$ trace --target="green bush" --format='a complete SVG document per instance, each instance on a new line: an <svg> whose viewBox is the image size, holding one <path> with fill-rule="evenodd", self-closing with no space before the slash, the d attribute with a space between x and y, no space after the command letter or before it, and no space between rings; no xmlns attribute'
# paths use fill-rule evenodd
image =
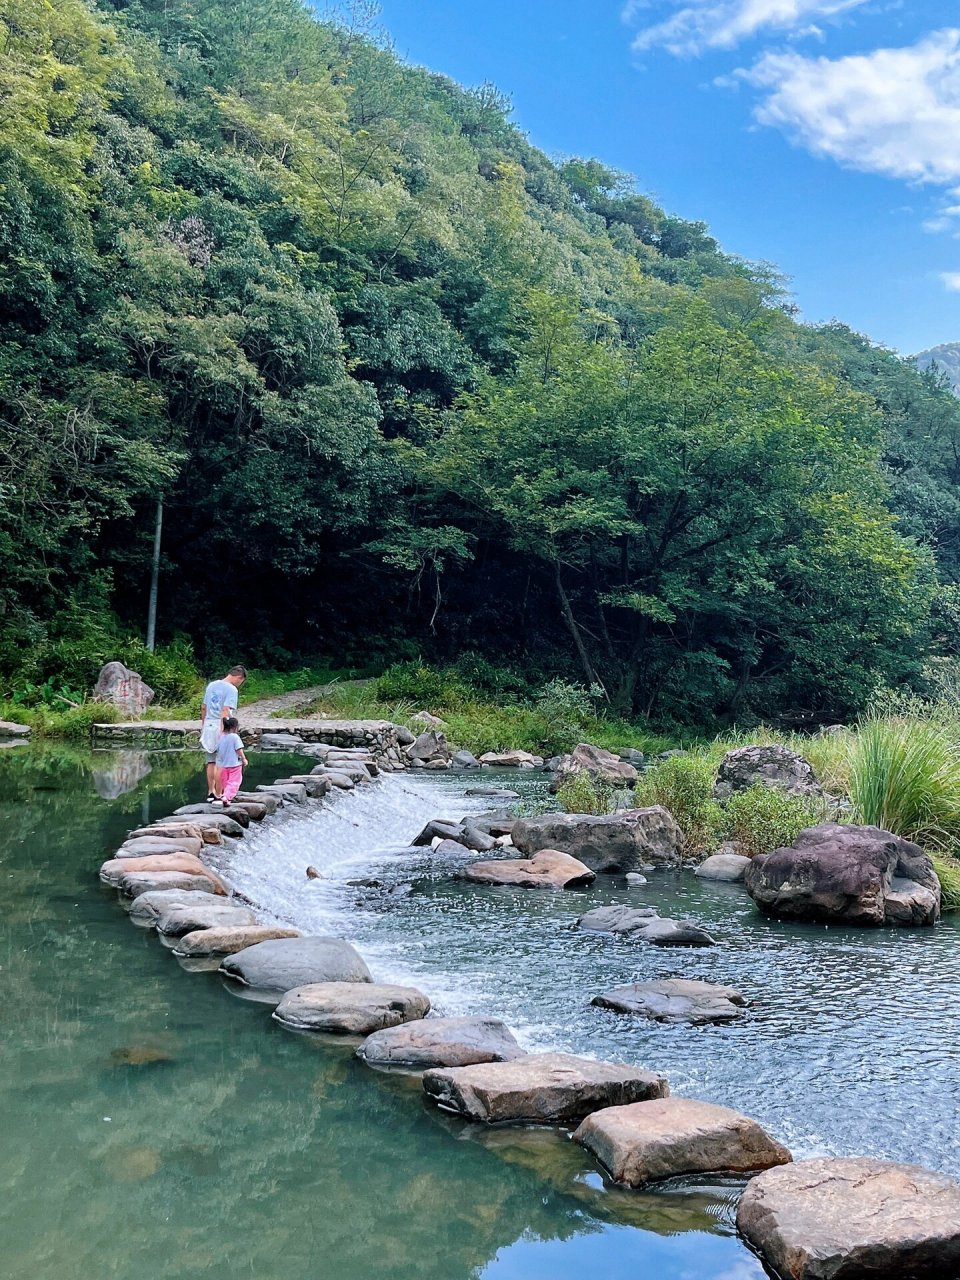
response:
<svg viewBox="0 0 960 1280"><path fill-rule="evenodd" d="M888 830L925 846L944 847L960 836L960 753L950 731L942 724L914 717L874 717L861 725L852 749L850 791L855 821Z"/></svg>
<svg viewBox="0 0 960 1280"><path fill-rule="evenodd" d="M558 679L554 679L544 686L536 700L535 706L545 725L544 750L553 755L568 751L585 737L586 728L595 718L593 698L601 691L586 689L582 686Z"/></svg>
<svg viewBox="0 0 960 1280"><path fill-rule="evenodd" d="M641 807L661 805L673 815L684 836L685 851L689 853L706 853L715 848L721 837L723 811L711 795L716 774L713 765L706 755L674 756L659 763L642 775L635 788L636 803Z"/></svg>
<svg viewBox="0 0 960 1280"><path fill-rule="evenodd" d="M745 855L753 856L792 844L802 830L825 820L825 804L820 800L791 796L756 782L748 789L734 793L724 808L723 824L725 837L736 842Z"/></svg>
<svg viewBox="0 0 960 1280"><path fill-rule="evenodd" d="M382 674L377 682L376 696L378 701L386 703L397 702L411 702L416 704L418 709L425 709L434 711L461 706L470 700L470 692L464 683L451 673L436 671L416 661L395 664Z"/></svg>
<svg viewBox="0 0 960 1280"><path fill-rule="evenodd" d="M191 641L179 639L152 652L138 639L130 639L118 648L117 657L128 667L138 673L148 686L154 690L154 704L168 706L197 700L202 693L204 682L199 672Z"/></svg>
<svg viewBox="0 0 960 1280"><path fill-rule="evenodd" d="M612 789L606 783L596 780L586 770L581 770L563 780L556 793L556 799L562 809L568 813L599 815L605 815L613 812L615 808Z"/></svg>
<svg viewBox="0 0 960 1280"><path fill-rule="evenodd" d="M934 867L940 880L942 892L942 910L947 911L953 911L960 910L960 860L948 854L935 854L931 854Z"/></svg>

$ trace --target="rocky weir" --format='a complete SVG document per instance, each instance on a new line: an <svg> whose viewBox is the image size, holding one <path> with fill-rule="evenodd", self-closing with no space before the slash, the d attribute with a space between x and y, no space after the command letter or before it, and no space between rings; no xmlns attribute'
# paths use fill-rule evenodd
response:
<svg viewBox="0 0 960 1280"><path fill-rule="evenodd" d="M369 1065L422 1073L424 1096L435 1105L480 1125L531 1124L577 1128L574 1135L613 1181L637 1187L680 1176L728 1174L753 1175L789 1164L798 1176L773 1183L777 1215L743 1208L743 1237L786 1275L815 1280L821 1248L804 1201L816 1177L835 1189L847 1233L832 1255L830 1275L856 1277L863 1258L879 1259L891 1274L948 1275L931 1260L960 1256L960 1188L948 1178L888 1161L873 1161L862 1199L842 1159L795 1162L785 1144L751 1117L712 1103L672 1097L668 1078L651 1067L570 1054L525 1052L492 1008L485 1019L431 1017L431 997L417 988L384 981L346 939L305 932L230 890L229 867L234 847L284 821L289 813L329 804L327 797L374 786L383 766L400 767L371 749L319 742L305 749L320 757L319 765L242 794L227 812L193 804L133 833L101 868L103 882L117 888L134 921L176 941L174 950L189 971L197 958L218 969L226 984L269 1006L279 1026L300 1033L367 1037L357 1053ZM543 852L526 824L519 849L495 818L480 819L425 828L410 849L465 859L461 874L481 886L561 892L594 884L598 871L559 849L543 874L528 869ZM735 989L679 982L627 985L594 1000L599 1007L660 1022L705 1023L739 1019L747 1002ZM582 830L568 843L599 865L600 874L677 865L679 854L669 852L669 815L648 810L649 818L626 815L619 833ZM702 946L689 922L663 921L651 907L596 919L600 906L578 918L582 930L656 943L657 923L669 926L670 946ZM915 1191L905 1211L913 1227L876 1227L877 1196L890 1197L912 1177ZM499 864L518 869L504 879L474 870ZM494 848L500 856L485 864L474 860ZM586 874L570 875L561 858L575 863ZM554 820L549 838L566 824Z"/></svg>

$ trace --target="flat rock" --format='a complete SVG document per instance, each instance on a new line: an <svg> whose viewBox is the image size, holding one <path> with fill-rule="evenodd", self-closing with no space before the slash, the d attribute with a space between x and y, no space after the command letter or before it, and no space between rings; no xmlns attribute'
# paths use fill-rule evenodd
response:
<svg viewBox="0 0 960 1280"><path fill-rule="evenodd" d="M253 911L221 899L210 899L208 895L194 895L198 899L207 898L207 901L199 901L171 905L158 916L156 924L158 932L166 936L177 937L197 931L215 928L250 926L256 924L257 918Z"/></svg>
<svg viewBox="0 0 960 1280"><path fill-rule="evenodd" d="M282 783L276 782L271 784L262 784L256 787L256 793L278 796L284 803L301 804L306 804L307 794L303 785L298 783Z"/></svg>
<svg viewBox="0 0 960 1280"><path fill-rule="evenodd" d="M259 745L262 750L275 751L296 751L304 746L303 739L297 735L283 732L277 733L266 732L261 734Z"/></svg>
<svg viewBox="0 0 960 1280"><path fill-rule="evenodd" d="M179 853L199 855L202 849L203 841L199 836L183 837L144 836L128 838L117 852L117 858L141 858L146 856Z"/></svg>
<svg viewBox="0 0 960 1280"><path fill-rule="evenodd" d="M725 1107L684 1098L667 1097L623 1106L612 1106L588 1116L574 1134L574 1139L589 1149L617 1181L634 1187L669 1178L702 1173L752 1173L790 1162L791 1153L768 1134L756 1121Z"/></svg>
<svg viewBox="0 0 960 1280"><path fill-rule="evenodd" d="M217 829L223 837L240 838L244 836L244 828L240 823L222 811L214 810L210 808L209 812L193 815L190 820L192 825L196 825L205 828L209 827ZM174 815L168 818L158 819L155 824L159 826L175 825L183 821L179 816Z"/></svg>
<svg viewBox="0 0 960 1280"><path fill-rule="evenodd" d="M211 880L205 875L192 874L184 872L169 871L135 872L131 871L121 877L117 887L126 896L135 898L141 894L155 890L174 889L190 890L201 893L218 894L219 892Z"/></svg>
<svg viewBox="0 0 960 1280"><path fill-rule="evenodd" d="M174 889L160 889L145 892L134 898L129 905L128 912L130 920L138 924L153 927L162 913L175 905L188 904L198 896L194 890Z"/></svg>
<svg viewBox="0 0 960 1280"><path fill-rule="evenodd" d="M530 854L544 848L562 849L599 873L620 873L642 869L644 865L671 866L679 865L681 859L682 835L671 814L660 805L649 808L628 810L611 815L602 816L553 813L517 820L512 831L513 842L522 853Z"/></svg>
<svg viewBox="0 0 960 1280"><path fill-rule="evenodd" d="M261 802L245 799L241 800L235 797L234 801L225 807L223 811L227 816L232 816L243 825L245 817L247 826L250 821L260 822L267 816L268 812L266 805Z"/></svg>
<svg viewBox="0 0 960 1280"><path fill-rule="evenodd" d="M511 860L500 860L476 863L467 866L462 873L466 879L483 884L507 885L525 888L563 889L587 885L595 881L596 873L576 859L556 850L545 849L537 853L531 859Z"/></svg>
<svg viewBox="0 0 960 1280"><path fill-rule="evenodd" d="M239 829L249 825L249 815L244 813L236 816L229 815L219 808L211 804L199 803L182 806L174 810L173 819L185 816L191 816L192 820L218 826L224 834L235 835L244 833ZM160 823L166 823L168 819L160 819Z"/></svg>
<svg viewBox="0 0 960 1280"><path fill-rule="evenodd" d="M179 823L174 820L164 824L150 825L131 831L127 841L147 837L159 837L167 839L182 837L190 837L200 839L203 844L222 845L222 834L218 828L192 823L185 820Z"/></svg>
<svg viewBox="0 0 960 1280"><path fill-rule="evenodd" d="M743 880L750 862L750 858L734 853L718 853L708 857L695 868L695 875L702 879L718 881L735 882Z"/></svg>
<svg viewBox="0 0 960 1280"><path fill-rule="evenodd" d="M308 797L312 799L319 799L330 792L332 785L327 778L320 775L301 775L278 780L279 785L299 785L303 787Z"/></svg>
<svg viewBox="0 0 960 1280"><path fill-rule="evenodd" d="M235 804L248 805L252 803L263 807L268 815L275 813L281 805L278 797L272 795L242 791L238 791L234 799Z"/></svg>
<svg viewBox="0 0 960 1280"><path fill-rule="evenodd" d="M300 931L296 929L252 924L246 925L232 925L216 923L211 927L203 927L180 936L175 951L176 955L186 957L227 956L262 942L282 938L293 938L301 936Z"/></svg>
<svg viewBox="0 0 960 1280"><path fill-rule="evenodd" d="M492 798L506 800L520 800L520 794L510 789L489 786L487 787L476 787L470 788L465 791L465 795L469 797Z"/></svg>
<svg viewBox="0 0 960 1280"><path fill-rule="evenodd" d="M346 790L351 790L355 788L356 784L353 778L347 774L338 770L332 769L324 769L322 776L326 779L331 788Z"/></svg>
<svg viewBox="0 0 960 1280"><path fill-rule="evenodd" d="M430 1000L417 989L402 986L348 981L309 984L287 992L274 1012L274 1018L286 1027L295 1030L354 1035L365 1035L425 1017L430 1008Z"/></svg>
<svg viewBox="0 0 960 1280"><path fill-rule="evenodd" d="M0 720L0 738L10 738L15 739L28 737L31 732L30 726L4 720Z"/></svg>
<svg viewBox="0 0 960 1280"><path fill-rule="evenodd" d="M259 943L225 959L220 967L221 974L266 995L281 995L295 988L321 982L373 982L370 972L359 953L347 941L331 937L301 937L290 939L277 939Z"/></svg>
<svg viewBox="0 0 960 1280"><path fill-rule="evenodd" d="M582 915L577 922L578 927L594 932L609 933L625 937L630 941L645 942L660 946L715 946L715 939L693 922L661 918L650 908L633 908L626 906L609 906L595 909Z"/></svg>
<svg viewBox="0 0 960 1280"><path fill-rule="evenodd" d="M697 980L677 979L664 979L625 985L613 989L594 998L591 1003L596 1006L612 1010L619 1013L639 1015L660 1022L683 1022L693 1025L728 1022L742 1017L746 1002L743 996L733 988Z"/></svg>
<svg viewBox="0 0 960 1280"><path fill-rule="evenodd" d="M869 926L896 925L933 925L940 916L940 883L929 857L916 845L896 835L874 827L849 824L825 823L802 831L791 846L752 858L745 877L746 888L762 913L779 918Z"/></svg>
<svg viewBox="0 0 960 1280"><path fill-rule="evenodd" d="M514 1060L429 1070L423 1075L423 1087L428 1097L442 1108L484 1123L575 1123L601 1108L666 1096L669 1088L664 1077L635 1067L594 1060L563 1053L527 1054Z"/></svg>
<svg viewBox="0 0 960 1280"><path fill-rule="evenodd" d="M950 1178L920 1167L867 1158L823 1158L805 1160L760 1174L748 1183L737 1208L737 1227L746 1240L784 1280L950 1280L960 1275L960 1186Z"/></svg>
<svg viewBox="0 0 960 1280"><path fill-rule="evenodd" d="M115 887L121 887L125 878L131 874L177 873L201 877L209 881L212 891L219 895L226 895L228 891L222 880L204 865L196 855L185 853L174 853L133 858L117 858L102 864L99 875L102 881Z"/></svg>
<svg viewBox="0 0 960 1280"><path fill-rule="evenodd" d="M506 1025L498 1019L478 1017L453 1017L449 1018L431 1018L374 1032L364 1042L357 1051L358 1055L371 1066L421 1071L438 1067L458 1067L489 1062L511 1061L522 1056L524 1052Z"/></svg>
<svg viewBox="0 0 960 1280"><path fill-rule="evenodd" d="M495 752L484 753L479 757L480 763L494 768L499 767L537 768L542 766L544 762L542 757L520 750L499 753Z"/></svg>

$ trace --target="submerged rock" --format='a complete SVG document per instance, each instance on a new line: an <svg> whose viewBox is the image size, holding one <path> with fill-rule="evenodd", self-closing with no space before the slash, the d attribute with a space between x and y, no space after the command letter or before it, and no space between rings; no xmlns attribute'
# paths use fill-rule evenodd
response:
<svg viewBox="0 0 960 1280"><path fill-rule="evenodd" d="M600 1108L666 1096L669 1085L662 1076L630 1066L594 1060L563 1053L528 1054L512 1061L428 1070L423 1077L423 1087L428 1097L442 1108L484 1123L574 1123Z"/></svg>
<svg viewBox="0 0 960 1280"><path fill-rule="evenodd" d="M680 830L670 813L659 805L651 808L628 810L606 816L553 813L517 820L512 831L513 842L522 853L529 854L544 848L562 849L599 873L614 873L638 870L647 864L672 866L679 864L682 839Z"/></svg>
<svg viewBox="0 0 960 1280"><path fill-rule="evenodd" d="M450 1018L431 1018L375 1032L367 1038L357 1051L358 1056L372 1066L422 1071L433 1067L457 1067L488 1062L510 1061L523 1055L523 1051L506 1025L497 1019L478 1017L454 1017Z"/></svg>
<svg viewBox="0 0 960 1280"><path fill-rule="evenodd" d="M295 988L319 982L372 982L369 969L357 951L346 940L330 937L301 937L264 941L225 959L219 969L223 975L265 995L281 995Z"/></svg>
<svg viewBox="0 0 960 1280"><path fill-rule="evenodd" d="M230 955L262 942L282 938L293 938L301 936L298 929L251 924L228 924L225 920L208 927L204 926L180 936L174 954L183 957L201 957Z"/></svg>
<svg viewBox="0 0 960 1280"><path fill-rule="evenodd" d="M468 788L465 792L466 797L491 798L509 800L520 800L520 794L509 789L492 786L478 787Z"/></svg>
<svg viewBox="0 0 960 1280"><path fill-rule="evenodd" d="M591 1004L620 1013L640 1015L659 1022L683 1022L694 1025L734 1021L742 1016L746 1002L743 996L733 988L696 980L678 979L663 979L620 986L594 998Z"/></svg>
<svg viewBox="0 0 960 1280"><path fill-rule="evenodd" d="M295 1030L354 1035L364 1035L425 1017L430 1008L430 1000L417 989L402 986L346 981L309 984L286 992L272 1016L285 1027Z"/></svg>
<svg viewBox="0 0 960 1280"><path fill-rule="evenodd" d="M735 882L743 880L750 862L750 858L734 853L717 853L706 858L695 870L695 875L701 879L718 881Z"/></svg>
<svg viewBox="0 0 960 1280"><path fill-rule="evenodd" d="M466 879L480 883L498 885L509 885L526 888L566 889L590 884L597 877L592 870L576 859L556 850L545 849L537 853L530 859L516 860L501 860L475 863L466 867L462 874Z"/></svg>
<svg viewBox="0 0 960 1280"><path fill-rule="evenodd" d="M748 1183L737 1208L737 1228L747 1241L784 1280L863 1280L886 1277L908 1280L947 1280L960 1275L960 1186L950 1178L918 1166L893 1163L869 1158L823 1158L805 1160L760 1174Z"/></svg>
<svg viewBox="0 0 960 1280"><path fill-rule="evenodd" d="M635 908L627 906L609 906L595 909L582 915L577 921L578 927L594 932L609 933L624 937L629 941L647 942L659 946L715 946L715 939L692 921L678 921L667 918L660 918L653 908Z"/></svg>
<svg viewBox="0 0 960 1280"><path fill-rule="evenodd" d="M874 926L885 925L933 925L940 916L940 883L930 859L917 845L875 827L828 823L802 831L792 846L752 858L744 879L749 893L763 913L780 918Z"/></svg>
<svg viewBox="0 0 960 1280"><path fill-rule="evenodd" d="M589 1149L617 1182L633 1186L685 1175L709 1173L750 1173L789 1163L792 1154L768 1134L757 1122L729 1108L689 1099L668 1097L624 1106L611 1106L587 1117L574 1134L574 1139Z"/></svg>

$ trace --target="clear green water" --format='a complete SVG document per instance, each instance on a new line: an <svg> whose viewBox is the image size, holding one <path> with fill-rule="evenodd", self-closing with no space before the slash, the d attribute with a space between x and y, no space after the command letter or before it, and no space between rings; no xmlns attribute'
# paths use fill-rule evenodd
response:
<svg viewBox="0 0 960 1280"><path fill-rule="evenodd" d="M4 991L0 1062L0 1272L5 1280L235 1280L458 1280L469 1277L535 1280L755 1280L763 1271L732 1235L733 1184L640 1195L605 1188L589 1159L562 1135L539 1131L482 1132L427 1109L414 1082L371 1072L353 1059L349 1045L314 1043L276 1029L264 1007L230 997L213 974L186 974L152 933L134 929L95 873L130 828L201 795L204 786L191 758L152 756L153 771L133 791L108 801L112 781L100 755L21 748L0 753L0 974ZM292 763L276 756L256 759L250 784L280 776Z"/></svg>

